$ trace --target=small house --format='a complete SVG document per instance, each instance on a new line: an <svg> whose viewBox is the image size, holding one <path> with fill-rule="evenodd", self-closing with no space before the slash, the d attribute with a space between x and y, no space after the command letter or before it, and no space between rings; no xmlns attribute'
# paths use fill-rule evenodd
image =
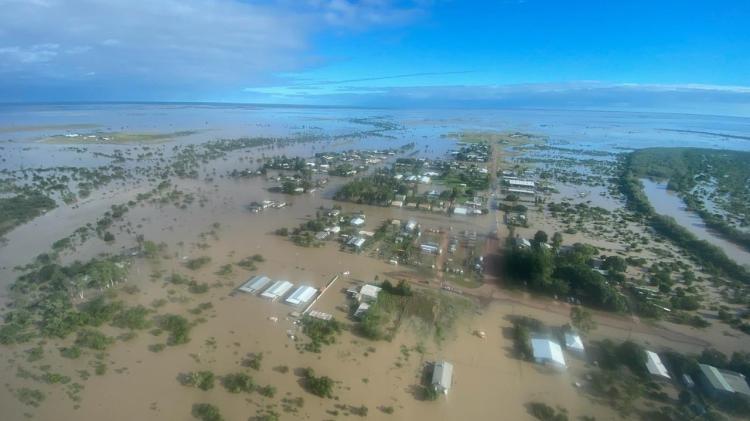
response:
<svg viewBox="0 0 750 421"><path fill-rule="evenodd" d="M646 357L647 355L646 366L647 370L653 377L661 379L667 379L667 380L671 378L666 368L662 362L658 354L652 351L646 350Z"/></svg>
<svg viewBox="0 0 750 421"><path fill-rule="evenodd" d="M382 288L374 285L368 284L364 284L361 288L359 292L358 299L361 302L372 302L376 301L380 292Z"/></svg>
<svg viewBox="0 0 750 421"><path fill-rule="evenodd" d="M354 313L353 317L356 319L360 319L369 310L370 306L371 305L365 302L361 302L358 306Z"/></svg>
<svg viewBox="0 0 750 421"><path fill-rule="evenodd" d="M434 364L431 385L439 393L447 394L452 385L453 365L446 361L441 361Z"/></svg>
<svg viewBox="0 0 750 421"><path fill-rule="evenodd" d="M547 338L532 338L531 342L534 360L538 363L544 365L551 366L556 368L565 369L566 365L560 345L556 342Z"/></svg>
<svg viewBox="0 0 750 421"><path fill-rule="evenodd" d="M346 244L355 250L360 250L365 243L366 239L362 237L357 236L353 236Z"/></svg>
<svg viewBox="0 0 750 421"><path fill-rule="evenodd" d="M580 336L577 332L573 331L567 331L564 333L565 347L570 351L582 355L584 354L585 350L582 340Z"/></svg>

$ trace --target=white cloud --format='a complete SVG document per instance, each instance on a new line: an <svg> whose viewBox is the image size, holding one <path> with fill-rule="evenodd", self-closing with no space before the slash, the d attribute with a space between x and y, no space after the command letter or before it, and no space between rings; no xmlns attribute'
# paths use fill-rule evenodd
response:
<svg viewBox="0 0 750 421"><path fill-rule="evenodd" d="M0 0L0 79L11 85L13 75L27 81L35 80L59 85L80 80L81 75L95 74L97 80L122 82L140 86L166 87L188 91L199 86L209 89L235 88L267 82L281 72L303 71L322 62L309 41L317 32L334 27L338 30L365 29L373 26L402 23L421 10L422 1L400 2L381 0L272 0L251 2L243 0L41 0Z"/></svg>
<svg viewBox="0 0 750 421"><path fill-rule="evenodd" d="M48 44L36 44L26 47L19 46L1 47L0 50L0 56L4 56L8 61L16 61L23 64L41 63L50 61L58 55L59 44L46 43Z"/></svg>

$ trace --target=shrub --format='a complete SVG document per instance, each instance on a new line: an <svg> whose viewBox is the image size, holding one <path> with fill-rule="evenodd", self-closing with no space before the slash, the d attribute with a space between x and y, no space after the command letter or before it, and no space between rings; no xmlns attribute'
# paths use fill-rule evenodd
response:
<svg viewBox="0 0 750 421"><path fill-rule="evenodd" d="M80 357L81 353L81 349L77 346L73 346L71 347L67 347L61 348L59 349L61 357L72 359L76 359Z"/></svg>
<svg viewBox="0 0 750 421"><path fill-rule="evenodd" d="M184 317L177 315L166 315L160 320L159 327L170 333L170 335L167 341L168 345L177 345L186 343L190 341L189 335L190 331L190 324Z"/></svg>
<svg viewBox="0 0 750 421"><path fill-rule="evenodd" d="M188 373L180 378L180 381L183 385L188 386L197 387L202 390L206 391L214 388L215 376L211 371L199 371L197 372L192 372Z"/></svg>
<svg viewBox="0 0 750 421"><path fill-rule="evenodd" d="M112 338L108 337L100 332L92 329L85 329L78 332L77 338L75 342L77 346L94 349L95 350L104 350L113 342Z"/></svg>
<svg viewBox="0 0 750 421"><path fill-rule="evenodd" d="M258 393L266 397L273 398L275 395L277 391L275 387L270 385L265 386L261 387L258 389Z"/></svg>
<svg viewBox="0 0 750 421"><path fill-rule="evenodd" d="M553 408L543 403L536 402L532 402L527 405L529 413L533 416L541 421L567 421L568 417L565 410L561 410L558 412Z"/></svg>
<svg viewBox="0 0 750 421"><path fill-rule="evenodd" d="M150 312L148 309L139 305L138 306L132 307L122 311L113 318L112 324L117 327L125 329L145 329L151 326L151 321L147 317Z"/></svg>
<svg viewBox="0 0 750 421"><path fill-rule="evenodd" d="M312 368L306 368L304 378L306 388L309 392L317 396L325 398L333 398L333 389L334 381L330 378L326 376L316 376Z"/></svg>
<svg viewBox="0 0 750 421"><path fill-rule="evenodd" d="M233 373L223 377L222 382L223 386L231 393L247 392L248 393L253 391L255 387L253 379L248 375L244 373Z"/></svg>
<svg viewBox="0 0 750 421"><path fill-rule="evenodd" d="M211 259L210 257L206 256L202 256L200 257L194 258L187 261L185 265L190 269L193 270L197 270L210 263Z"/></svg>
<svg viewBox="0 0 750 421"><path fill-rule="evenodd" d="M202 421L223 421L223 418L220 413L218 407L210 404L204 403L194 404L192 408L192 416Z"/></svg>

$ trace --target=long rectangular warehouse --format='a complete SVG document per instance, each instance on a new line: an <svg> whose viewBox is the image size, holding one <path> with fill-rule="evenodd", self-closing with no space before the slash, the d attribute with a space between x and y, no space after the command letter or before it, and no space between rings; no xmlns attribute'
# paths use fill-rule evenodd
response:
<svg viewBox="0 0 750 421"><path fill-rule="evenodd" d="M288 292L293 286L291 282L283 280L278 280L273 283L268 289L261 294L261 297L267 298L273 301L279 298Z"/></svg>
<svg viewBox="0 0 750 421"><path fill-rule="evenodd" d="M289 304L294 305L299 305L307 302L317 293L317 289L311 287L306 285L302 285L295 290L285 301Z"/></svg>
<svg viewBox="0 0 750 421"><path fill-rule="evenodd" d="M272 281L268 276L257 275L249 279L249 280L237 289L241 290L241 291L253 294L263 289L267 285Z"/></svg>

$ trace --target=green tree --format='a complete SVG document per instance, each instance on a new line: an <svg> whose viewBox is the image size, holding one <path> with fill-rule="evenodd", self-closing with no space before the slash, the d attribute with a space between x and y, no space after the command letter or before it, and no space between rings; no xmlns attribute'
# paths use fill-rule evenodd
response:
<svg viewBox="0 0 750 421"><path fill-rule="evenodd" d="M580 331L586 333L590 332L592 330L596 329L597 325L593 318L591 313L587 310L579 306L575 306L571 308L570 313L571 322L574 327Z"/></svg>

